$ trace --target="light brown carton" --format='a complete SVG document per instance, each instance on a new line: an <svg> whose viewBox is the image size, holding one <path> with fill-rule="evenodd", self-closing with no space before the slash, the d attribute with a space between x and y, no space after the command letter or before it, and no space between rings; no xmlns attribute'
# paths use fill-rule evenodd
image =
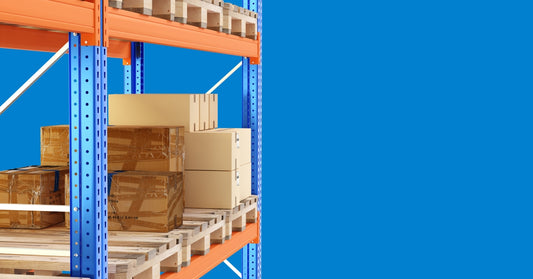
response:
<svg viewBox="0 0 533 279"><path fill-rule="evenodd" d="M109 185L108 194L108 230L113 231L167 232L182 225L183 221L184 202L183 187L183 174L180 172L153 172L127 171L125 172L113 172L108 175ZM68 204L69 202L69 191L66 191L66 198ZM66 221L70 219L69 213L65 214ZM69 189L68 176L66 187ZM66 222L67 228L70 222Z"/></svg>
<svg viewBox="0 0 533 279"><path fill-rule="evenodd" d="M38 166L2 171L0 173L0 203L21 204L65 205L64 194L64 177L69 171L68 167ZM6 211L0 211L0 228L21 228L38 229L43 228L63 222L64 218L64 214L60 212L7 211Z"/></svg>
<svg viewBox="0 0 533 279"><path fill-rule="evenodd" d="M184 126L186 132L200 131L200 103L198 94L111 94L109 97L109 125L116 125L151 126Z"/></svg>
<svg viewBox="0 0 533 279"><path fill-rule="evenodd" d="M210 111L209 104L210 98L209 100L209 95L204 94L200 94L199 96L200 108L200 130L208 130L209 128L209 115Z"/></svg>
<svg viewBox="0 0 533 279"><path fill-rule="evenodd" d="M107 144L108 148L108 170L129 170L152 171L183 171L184 167L184 133L182 127L145 127L123 126L109 126L107 134L108 136ZM41 127L41 165L52 165L69 166L69 126L65 125L58 126L49 126Z"/></svg>
<svg viewBox="0 0 533 279"><path fill-rule="evenodd" d="M185 206L193 208L208 208L231 209L238 205L239 202L251 195L251 164L246 164L232 171L185 171Z"/></svg>
<svg viewBox="0 0 533 279"><path fill-rule="evenodd" d="M216 94L210 94L209 97L209 129L213 129L218 128L218 95Z"/></svg>
<svg viewBox="0 0 533 279"><path fill-rule="evenodd" d="M250 129L242 128L235 128L231 129L217 129L185 134L185 152L187 155L185 162L185 170L233 170L240 166L251 162L251 133Z"/></svg>

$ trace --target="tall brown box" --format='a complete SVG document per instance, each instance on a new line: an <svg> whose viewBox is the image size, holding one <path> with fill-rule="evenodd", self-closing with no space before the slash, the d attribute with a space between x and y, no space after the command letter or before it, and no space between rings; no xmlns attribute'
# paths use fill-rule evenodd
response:
<svg viewBox="0 0 533 279"><path fill-rule="evenodd" d="M183 127L145 127L123 126L108 126L108 170L171 171L184 171L184 131ZM69 166L69 128L66 124L59 126L46 126L41 128L41 165L54 165Z"/></svg>
<svg viewBox="0 0 533 279"><path fill-rule="evenodd" d="M0 203L21 204L65 205L64 192L64 177L69 171L68 167L39 166L2 171L0 173ZM38 229L43 228L60 223L64 221L64 214L60 212L44 212L22 211L0 211L0 228L21 228Z"/></svg>
<svg viewBox="0 0 533 279"><path fill-rule="evenodd" d="M183 174L180 172L153 172L127 171L125 172L111 172L108 176L109 183L108 194L108 230L113 231L167 232L182 225L183 221L184 202L183 181ZM69 204L69 191L66 191L66 199ZM64 217L69 220L69 213ZM67 189L69 188L67 177Z"/></svg>
<svg viewBox="0 0 533 279"><path fill-rule="evenodd" d="M111 94L109 97L109 125L116 125L151 126L183 126L186 132L192 132L201 130L200 126L200 107L199 94Z"/></svg>

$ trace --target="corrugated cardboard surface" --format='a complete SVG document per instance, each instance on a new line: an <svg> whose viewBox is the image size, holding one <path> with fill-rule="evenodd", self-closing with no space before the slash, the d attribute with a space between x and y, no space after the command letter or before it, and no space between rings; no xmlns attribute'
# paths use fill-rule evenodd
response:
<svg viewBox="0 0 533 279"><path fill-rule="evenodd" d="M109 96L109 125L116 125L153 126L183 126L185 131L192 132L200 130L200 107L199 94L113 94Z"/></svg>
<svg viewBox="0 0 533 279"><path fill-rule="evenodd" d="M68 167L61 167L45 166L43 167L29 167L13 170L9 170L0 172L0 203L25 204L65 205L64 194L64 176L69 172ZM63 222L64 218L64 214L59 212L8 211L0 211L0 228L23 228L38 229L43 228Z"/></svg>
<svg viewBox="0 0 533 279"><path fill-rule="evenodd" d="M240 200L242 200L248 198L251 194L251 183L252 179L251 168L251 163L249 163L239 167L239 174L240 178L239 191Z"/></svg>
<svg viewBox="0 0 533 279"><path fill-rule="evenodd" d="M223 170L227 171L236 169L237 167L251 162L251 134L250 129L236 129L217 129L192 133L186 133L185 138L186 143L185 150L187 157L185 161L185 170Z"/></svg>
<svg viewBox="0 0 533 279"><path fill-rule="evenodd" d="M199 95L200 109L200 129L198 130L208 130L209 128L209 115L210 111L209 106L209 95L205 94L201 94Z"/></svg>
<svg viewBox="0 0 533 279"><path fill-rule="evenodd" d="M114 231L168 232L180 226L183 222L184 199L183 184L183 174L176 172L151 172L127 171L115 173L111 176L108 192L108 230ZM67 190L67 201L69 195ZM67 213L66 218L70 218Z"/></svg>
<svg viewBox="0 0 533 279"><path fill-rule="evenodd" d="M235 207L241 200L251 195L251 165L247 164L231 171L207 171L185 170L185 203L186 207L197 208L208 208L231 209Z"/></svg>
<svg viewBox="0 0 533 279"><path fill-rule="evenodd" d="M216 94L210 94L209 97L209 129L214 129L218 127L218 95Z"/></svg>
<svg viewBox="0 0 533 279"><path fill-rule="evenodd" d="M167 171L183 171L184 167L184 131L183 127L145 127L123 126L108 126L108 170L115 170ZM66 124L61 126L47 126L41 128L41 164L46 165L56 165L69 166L69 128Z"/></svg>

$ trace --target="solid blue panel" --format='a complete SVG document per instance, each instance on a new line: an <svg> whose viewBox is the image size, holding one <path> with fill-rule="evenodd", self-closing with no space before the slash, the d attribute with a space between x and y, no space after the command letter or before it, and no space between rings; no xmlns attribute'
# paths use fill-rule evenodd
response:
<svg viewBox="0 0 533 279"><path fill-rule="evenodd" d="M88 46L79 46L79 36L71 33L71 49L69 53L70 60L71 120L70 127L71 155L70 159L71 173L70 185L71 191L71 275L95 278L107 278L107 219L106 214L107 200L104 194L107 176L106 149L107 120L106 73L106 49L102 47Z"/></svg>

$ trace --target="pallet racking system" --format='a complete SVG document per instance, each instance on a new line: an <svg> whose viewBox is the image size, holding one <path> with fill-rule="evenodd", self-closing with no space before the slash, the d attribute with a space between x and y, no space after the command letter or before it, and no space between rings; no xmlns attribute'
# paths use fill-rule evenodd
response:
<svg viewBox="0 0 533 279"><path fill-rule="evenodd" d="M108 0L19 0L15 1L0 1L0 48L55 52L69 42L69 59L71 159L70 163L71 191L70 264L72 277L107 278L107 141L107 57L122 58L124 66L124 93L129 94L140 94L144 92L144 43L149 43L242 56L243 76L242 106L243 112L243 127L252 128L252 194L258 195L258 212L262 211L262 76L260 35L262 31L262 0L243 0L243 7L258 13L258 40L253 40L180 23L108 7ZM242 232L234 233L233 238L223 244L211 246L211 252L204 256L194 256L189 266L176 273L165 273L161 277L166 279L189 278L199 278L237 251L243 248L243 278L261 278L261 222L249 226Z"/></svg>

